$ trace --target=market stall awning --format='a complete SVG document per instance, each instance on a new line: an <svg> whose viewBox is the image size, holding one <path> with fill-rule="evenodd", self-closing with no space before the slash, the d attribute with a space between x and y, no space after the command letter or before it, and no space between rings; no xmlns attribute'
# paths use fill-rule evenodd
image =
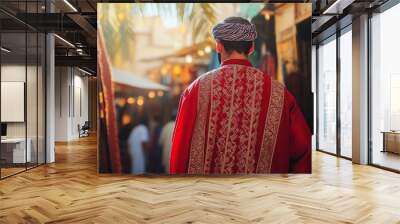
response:
<svg viewBox="0 0 400 224"><path fill-rule="evenodd" d="M133 73L116 69L112 69L112 76L113 82L138 88L144 89L157 90L163 90L168 91L169 89L168 87L161 84L155 82L144 77L137 75Z"/></svg>

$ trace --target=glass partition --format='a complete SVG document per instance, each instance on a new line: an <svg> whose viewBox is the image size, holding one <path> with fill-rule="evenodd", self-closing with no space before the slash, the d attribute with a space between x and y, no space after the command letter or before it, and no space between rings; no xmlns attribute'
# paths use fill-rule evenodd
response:
<svg viewBox="0 0 400 224"><path fill-rule="evenodd" d="M36 166L38 161L38 153L37 151L38 147L37 134L38 130L37 129L38 125L37 123L38 109L37 105L38 91L37 85L38 73L38 65L37 67L38 59L38 51L37 47L38 43L38 36L36 32L27 32L27 50L28 54L27 69L26 99L27 127L27 150L31 151L30 156L30 160L27 164L28 168Z"/></svg>
<svg viewBox="0 0 400 224"><path fill-rule="evenodd" d="M372 148L371 153L371 162L376 165L396 170L400 170L400 101L398 96L400 95L400 64L398 58L398 52L400 52L400 45L397 43L400 38L400 31L396 28L400 19L400 5L397 5L382 13L374 15L371 19L371 42L371 65L372 69L371 74L371 112L370 110Z"/></svg>
<svg viewBox="0 0 400 224"><path fill-rule="evenodd" d="M45 60L46 56L45 47L46 42L44 34L27 24L16 19L10 14L6 14L0 11L0 45L1 49L0 66L1 95L0 100L1 141L0 148L0 178L4 178L37 166L37 165L45 163ZM19 16L23 16L25 12L32 13L38 13L43 11L43 7L44 1L19 1L18 3L7 1L9 2L0 2L0 7L5 6L11 7L15 9Z"/></svg>
<svg viewBox="0 0 400 224"><path fill-rule="evenodd" d="M27 59L26 36L26 32L2 32L1 37L2 54L1 61L1 104L0 108L1 112L2 137L1 141L2 177L6 177L25 170L26 168L26 162L31 162L31 152L27 146L26 136L27 132L26 119L26 87L27 68L26 63Z"/></svg>
<svg viewBox="0 0 400 224"><path fill-rule="evenodd" d="M318 88L317 95L318 93L318 149L327 152L336 154L336 139L336 101L336 79L337 75L336 70L336 40L334 36L328 41L320 45L318 49Z"/></svg>
<svg viewBox="0 0 400 224"><path fill-rule="evenodd" d="M340 150L341 156L352 158L352 37L351 26L347 32L343 33L340 37Z"/></svg>

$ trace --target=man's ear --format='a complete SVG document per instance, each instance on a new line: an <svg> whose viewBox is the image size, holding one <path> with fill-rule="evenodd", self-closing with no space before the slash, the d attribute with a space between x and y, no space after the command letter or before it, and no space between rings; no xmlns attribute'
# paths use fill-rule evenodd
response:
<svg viewBox="0 0 400 224"><path fill-rule="evenodd" d="M220 41L216 41L216 48L215 48L217 53L222 53L224 51L224 47Z"/></svg>
<svg viewBox="0 0 400 224"><path fill-rule="evenodd" d="M252 45L249 51L249 55L253 54L255 49L255 45L253 41L252 44Z"/></svg>

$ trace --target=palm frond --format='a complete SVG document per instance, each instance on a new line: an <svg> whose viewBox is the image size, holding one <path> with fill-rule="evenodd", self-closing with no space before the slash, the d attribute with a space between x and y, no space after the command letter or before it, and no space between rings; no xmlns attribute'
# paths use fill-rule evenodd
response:
<svg viewBox="0 0 400 224"><path fill-rule="evenodd" d="M103 32L107 49L113 64L119 66L123 64L125 59L129 58L130 61L134 60L135 54L135 42L134 21L130 15L134 14L138 15L145 16L146 3L128 3L108 4L107 3L99 5L99 23L102 27ZM192 32L192 42L194 43L201 42L209 38L211 34L210 29L216 22L216 10L213 3L169 3L167 4L155 4L154 6L159 16L176 16L180 22L186 25ZM175 7L176 14L173 14L174 10L171 10L171 7Z"/></svg>
<svg viewBox="0 0 400 224"><path fill-rule="evenodd" d="M211 3L199 3L194 5L191 16L190 15L191 20L191 24L193 32L192 37L192 41L195 43L203 41L211 37L211 29L213 25L217 22L216 11L214 5Z"/></svg>
<svg viewBox="0 0 400 224"><path fill-rule="evenodd" d="M188 3L176 3L177 14L179 19L181 20L179 21L183 21L185 16L185 10L187 5L186 4Z"/></svg>

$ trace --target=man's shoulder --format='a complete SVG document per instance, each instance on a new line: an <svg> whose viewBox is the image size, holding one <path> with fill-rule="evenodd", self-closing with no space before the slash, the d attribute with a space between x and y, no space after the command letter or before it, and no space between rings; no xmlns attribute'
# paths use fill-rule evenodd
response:
<svg viewBox="0 0 400 224"><path fill-rule="evenodd" d="M266 74L266 73L255 67L250 66L246 66L246 68L254 73L256 73L260 75L262 75L268 78L270 78L270 76Z"/></svg>
<svg viewBox="0 0 400 224"><path fill-rule="evenodd" d="M282 93L283 94L284 104L288 109L290 109L296 104L296 100L294 96L292 94L283 83L277 80L270 78L271 82L271 86L274 85L275 87L275 91L278 91Z"/></svg>
<svg viewBox="0 0 400 224"><path fill-rule="evenodd" d="M202 83L206 82L206 80L210 80L220 69L216 69L209 71L199 76L185 89L184 93L185 95L189 94Z"/></svg>
<svg viewBox="0 0 400 224"><path fill-rule="evenodd" d="M266 77L270 80L271 84L272 86L273 84L276 88L280 89L284 89L283 90L286 94L287 90L284 84L281 82L268 76Z"/></svg>
<svg viewBox="0 0 400 224"><path fill-rule="evenodd" d="M220 71L221 71L221 68L216 68L218 69L214 69L203 74L198 77L195 81L200 82L207 79L211 78L215 75Z"/></svg>
<svg viewBox="0 0 400 224"><path fill-rule="evenodd" d="M270 76L266 75L265 75L266 76L265 78L271 83L270 87L275 94L282 94L283 96L283 100L284 104L289 106L290 108L296 101L294 97L282 82L272 78Z"/></svg>

